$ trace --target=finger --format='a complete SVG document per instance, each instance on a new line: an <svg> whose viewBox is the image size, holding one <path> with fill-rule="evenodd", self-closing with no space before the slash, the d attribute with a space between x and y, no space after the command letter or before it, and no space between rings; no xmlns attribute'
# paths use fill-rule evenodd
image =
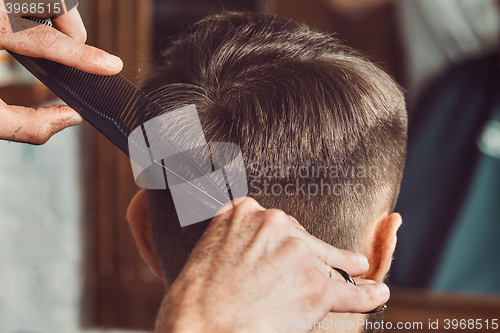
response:
<svg viewBox="0 0 500 333"><path fill-rule="evenodd" d="M8 106L3 103L0 107L0 112L3 121L0 126L0 139L37 145L45 144L54 134L65 128L79 124L83 122L81 116L68 106L64 105L55 105L48 107L40 108L36 110L31 108L16 106Z"/></svg>
<svg viewBox="0 0 500 333"><path fill-rule="evenodd" d="M239 205L239 204L243 203L245 204L241 206L238 208L246 207L244 208L251 209L256 209L261 211L266 210L261 206L259 205L257 201L252 198L248 197L238 197L233 200L228 202L221 207L216 213L215 216L217 216L223 214Z"/></svg>
<svg viewBox="0 0 500 333"><path fill-rule="evenodd" d="M344 283L336 281L332 281L327 288L327 295L330 295L330 311L335 312L349 312L358 313L369 312L386 303L390 296L389 288L385 284L379 283L372 284L370 283L358 285L354 285L349 283Z"/></svg>
<svg viewBox="0 0 500 333"><path fill-rule="evenodd" d="M290 236L297 237L305 241L310 246L311 250L315 255L326 263L333 267L339 268L345 271L352 276L358 276L368 271L369 265L367 258L363 255L336 248L297 228L290 228Z"/></svg>
<svg viewBox="0 0 500 333"><path fill-rule="evenodd" d="M46 58L90 73L101 75L112 75L117 73L122 70L123 65L122 61L118 57L111 55L104 51L84 44L51 27L44 25L40 25L21 31L15 34L7 34L1 44L5 48L18 53L29 56ZM15 20L31 21L19 18L12 18Z"/></svg>
<svg viewBox="0 0 500 333"><path fill-rule="evenodd" d="M313 259L319 271L329 279L338 281L342 281L345 282L345 280L339 272L338 272L330 266L325 263L320 259L313 255Z"/></svg>
<svg viewBox="0 0 500 333"><path fill-rule="evenodd" d="M81 43L85 43L87 38L87 33L84 25L80 15L76 7L73 7L70 11L63 15L52 19L53 27L70 37Z"/></svg>

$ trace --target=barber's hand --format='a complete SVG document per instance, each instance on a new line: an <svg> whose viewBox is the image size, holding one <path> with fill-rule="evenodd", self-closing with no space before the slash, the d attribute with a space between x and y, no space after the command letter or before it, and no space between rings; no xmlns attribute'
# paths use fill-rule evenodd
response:
<svg viewBox="0 0 500 333"><path fill-rule="evenodd" d="M32 27L34 23L20 17L11 16L11 20L32 28L13 33L4 2L0 0L0 49L7 49L23 55L46 58L90 73L102 75L112 75L121 71L123 64L120 59L101 50L84 44L86 40L86 31L76 6L62 16L52 18L54 28L44 25L39 25ZM67 127L82 123L83 119L73 110L69 106L61 105L55 105L44 108L35 109L18 106L9 106L0 99L0 139L35 144L43 144L54 134Z"/></svg>
<svg viewBox="0 0 500 333"><path fill-rule="evenodd" d="M235 207L215 217L193 251L183 270L171 287L163 303L159 315L156 332L219 332L297 332L290 327L291 320L302 322L320 321L329 312L365 312L370 311L385 303L390 296L387 285L356 278L357 286L347 283L335 270L332 277L328 277L326 265L343 269L353 276L358 276L368 271L368 263L364 256L337 249L308 234L295 219L276 209L263 209L254 199L246 198Z"/></svg>

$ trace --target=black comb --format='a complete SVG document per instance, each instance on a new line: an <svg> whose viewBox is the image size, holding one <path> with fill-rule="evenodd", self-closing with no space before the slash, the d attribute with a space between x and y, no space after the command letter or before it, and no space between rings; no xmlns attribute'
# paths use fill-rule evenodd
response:
<svg viewBox="0 0 500 333"><path fill-rule="evenodd" d="M129 151L129 134L140 125L144 131L143 123L155 117L161 113L163 108L149 97L132 83L119 74L111 76L104 76L86 73L82 71L47 59L30 57L8 51L12 56L53 92L83 117L89 123L125 153L130 156ZM210 195L212 191L222 193L229 202L230 198L212 181L208 189L203 189L194 184L177 172L166 167L163 160L157 161L152 159L149 152L137 147L136 152L140 152L144 159L150 159L154 163L176 178L178 183L186 182L203 194L216 205L221 207L224 203ZM183 156L182 161L193 170L203 171L198 164L185 152L179 149L179 153Z"/></svg>
<svg viewBox="0 0 500 333"><path fill-rule="evenodd" d="M11 55L60 98L79 113L84 119L97 129L126 154L129 155L128 146L128 137L132 130L161 112L161 107L129 81L119 74L111 76L105 76L90 74L74 68L42 58L35 58L8 51Z"/></svg>

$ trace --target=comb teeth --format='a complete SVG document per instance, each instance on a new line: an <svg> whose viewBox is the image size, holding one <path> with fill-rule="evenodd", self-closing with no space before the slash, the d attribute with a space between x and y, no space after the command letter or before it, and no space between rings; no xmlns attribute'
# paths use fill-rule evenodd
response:
<svg viewBox="0 0 500 333"><path fill-rule="evenodd" d="M21 18L22 18L36 22L42 24L52 27L53 25L50 19L45 19L47 20L41 19L40 19L28 16L21 16Z"/></svg>
<svg viewBox="0 0 500 333"><path fill-rule="evenodd" d="M155 110L155 115L161 111L157 104L129 81L119 74L112 76L102 76L87 73L77 69L48 60L40 58L32 58L35 63L47 74L54 78L65 88L92 110L102 116L114 122L124 135L128 136L132 130L140 124L139 119L145 119L144 114L150 110Z"/></svg>

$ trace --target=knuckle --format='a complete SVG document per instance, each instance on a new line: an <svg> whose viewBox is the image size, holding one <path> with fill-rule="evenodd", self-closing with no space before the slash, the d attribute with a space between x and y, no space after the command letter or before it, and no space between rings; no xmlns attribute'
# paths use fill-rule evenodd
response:
<svg viewBox="0 0 500 333"><path fill-rule="evenodd" d="M302 240L298 238L292 237L286 242L286 247L291 254L295 255L299 255L307 253L308 250L309 252L309 248L307 244Z"/></svg>
<svg viewBox="0 0 500 333"><path fill-rule="evenodd" d="M57 30L53 29L43 29L42 35L41 38L41 43L42 47L46 49L52 47L56 43L59 38L59 33Z"/></svg>
<svg viewBox="0 0 500 333"><path fill-rule="evenodd" d="M245 217L253 214L258 203L254 200L250 198L244 198L243 200L236 204L236 206L228 209L222 213L217 214L213 219L218 220L227 220L229 217L234 225L235 224L245 221ZM234 218L238 216L240 218Z"/></svg>
<svg viewBox="0 0 500 333"><path fill-rule="evenodd" d="M276 223L280 225L288 223L287 214L285 214L282 210L276 209L269 209L264 212L265 219L269 221L271 223Z"/></svg>
<svg viewBox="0 0 500 333"><path fill-rule="evenodd" d="M354 258L350 255L343 252L338 252L338 259L341 260L342 264L342 269L348 272L349 268L356 267L358 266L357 263L356 259L352 259Z"/></svg>
<svg viewBox="0 0 500 333"><path fill-rule="evenodd" d="M102 61L103 58L104 60L104 51L99 51L88 46L84 46L83 48L75 48L75 52L78 52L79 58L82 62L91 62L95 65L99 65ZM102 54L98 53L102 52Z"/></svg>
<svg viewBox="0 0 500 333"><path fill-rule="evenodd" d="M237 210L240 210L252 208L257 206L261 207L260 206L256 200L250 197L245 197L236 207Z"/></svg>
<svg viewBox="0 0 500 333"><path fill-rule="evenodd" d="M272 233L284 233L287 229L287 223L286 214L282 211L275 209L270 209L263 212L264 216L262 224L262 227L264 231Z"/></svg>
<svg viewBox="0 0 500 333"><path fill-rule="evenodd" d="M58 123L54 121L50 121L47 117L45 120L35 122L36 126L35 130L31 131L28 135L29 143L36 145L42 145L46 143L51 137L54 133L54 128ZM40 109L31 111L31 119L41 119L45 118L47 114L45 108Z"/></svg>
<svg viewBox="0 0 500 333"><path fill-rule="evenodd" d="M45 125L34 132L29 134L28 135L28 142L34 145L42 145L46 143L50 138L50 132L49 130Z"/></svg>

